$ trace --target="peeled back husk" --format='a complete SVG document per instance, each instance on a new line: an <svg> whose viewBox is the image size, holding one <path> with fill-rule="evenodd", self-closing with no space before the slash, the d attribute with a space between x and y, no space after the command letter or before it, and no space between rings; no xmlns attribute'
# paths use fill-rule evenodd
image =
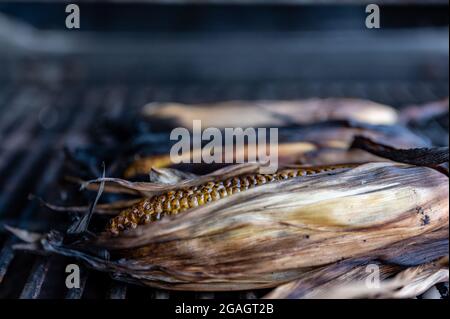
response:
<svg viewBox="0 0 450 319"><path fill-rule="evenodd" d="M320 267L345 260L374 260L381 256L388 256L393 260L402 255L410 253L412 257L419 242L431 232L448 227L449 207L449 184L446 176L430 168L390 163L370 163L350 168L346 168L327 173L300 177L260 186L182 213L127 231L115 238L104 232L86 246L106 249L112 256L107 260L84 254L77 254L95 268L113 273L114 278L160 288L203 291L238 290L272 287L297 279L307 272ZM68 255L76 255L73 248L68 249L46 242L47 249ZM428 256L432 261L446 252L436 250ZM443 236L448 238L448 232L438 232ZM426 261L418 257L418 264ZM446 238L434 238L439 241Z"/></svg>

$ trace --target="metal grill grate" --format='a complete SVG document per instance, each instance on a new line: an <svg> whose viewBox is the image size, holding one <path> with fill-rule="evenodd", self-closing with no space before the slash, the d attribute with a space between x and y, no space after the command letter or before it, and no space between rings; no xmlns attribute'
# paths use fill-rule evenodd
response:
<svg viewBox="0 0 450 319"><path fill-rule="evenodd" d="M36 85L17 85L3 86L0 90L0 229L6 224L42 232L52 227L63 227L67 222L65 217L40 208L36 201L28 201L29 192L48 198L58 192L58 182L63 164L62 147L66 144L82 144L89 141L88 130L96 125L96 119L106 113L122 114L135 110L146 102L157 101L203 102L236 99L293 99L313 97L356 97L370 99L398 107L441 99L448 96L448 83L403 82L385 83L336 82L332 83L288 83L241 85L236 83L206 84L195 84L187 86L159 85L132 86L118 85L98 85L94 87L48 88ZM72 261L62 257L52 257L36 256L11 249L17 240L5 233L0 233L0 298L103 298L114 299L135 298L178 299L188 296L198 298L225 298L230 297L257 298L264 292L220 293L195 293L171 292L134 286L112 281L108 275L82 268L81 288L69 290L64 287L65 266ZM431 126L441 134L445 132L448 145L448 127L437 121Z"/></svg>

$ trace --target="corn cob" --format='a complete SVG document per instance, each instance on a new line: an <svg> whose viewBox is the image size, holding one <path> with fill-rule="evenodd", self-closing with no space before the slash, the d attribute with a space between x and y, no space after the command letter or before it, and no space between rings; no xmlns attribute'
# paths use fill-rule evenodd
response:
<svg viewBox="0 0 450 319"><path fill-rule="evenodd" d="M228 179L223 181L209 182L203 185L167 192L158 196L144 199L135 205L123 211L117 216L111 219L107 227L107 231L113 235L117 235L122 231L128 229L133 229L140 225L146 224L158 220L165 215L175 215L188 209L204 205L209 202L213 202L231 195L237 193L265 184L297 177L322 173L340 168L351 167L351 165L337 165L335 166L327 166L308 168L285 169L273 174L249 174Z"/></svg>
<svg viewBox="0 0 450 319"><path fill-rule="evenodd" d="M187 187L169 188L159 193L167 198L170 191L183 195L191 187L214 189L215 181L221 186L236 175L239 182L239 193L215 200L208 190L209 203L197 206L174 218L139 226L139 219L133 229L114 237L110 232L99 234L89 246L109 250L111 261L88 260L98 269L110 271L118 279L161 288L202 291L239 290L274 287L307 276L312 269L345 260L364 261L375 260L412 265L439 258L446 253L444 240L448 238L448 177L430 168L391 163L369 163L322 173L322 168L311 168L309 176L290 178L291 169L279 171L271 183L267 180L250 190L246 182L257 176L249 172L233 175L222 171L211 184L186 182ZM303 169L297 175L308 174L308 169ZM123 211L121 225L125 230ZM136 211L144 212L139 206L135 206ZM157 203L156 199L147 202Z"/></svg>
<svg viewBox="0 0 450 319"><path fill-rule="evenodd" d="M124 177L127 178L133 177L137 175L146 175L154 168L161 168L173 166L173 162L170 154L163 154L161 155L153 155L135 159L126 169L124 172ZM282 143L278 145L279 162L291 163L295 163L295 159L306 153L319 150L314 144L309 142L292 142L290 143ZM248 158L249 149L253 151L262 147L264 150L264 146L252 145L245 145L243 148L237 147L236 148L233 153L233 159L235 160L239 157ZM193 149L195 150L183 154L181 160L184 163L189 163L191 159L202 155L202 149ZM327 146L332 147L336 147L337 142L334 143L330 141ZM222 151L222 161L225 162L225 147ZM348 148L348 143L344 143L345 144L338 147ZM264 151L268 151L268 146L266 146Z"/></svg>

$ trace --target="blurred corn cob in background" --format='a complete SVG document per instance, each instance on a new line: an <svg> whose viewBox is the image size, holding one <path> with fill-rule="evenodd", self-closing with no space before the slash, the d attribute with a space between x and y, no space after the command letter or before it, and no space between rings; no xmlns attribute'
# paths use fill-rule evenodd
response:
<svg viewBox="0 0 450 319"><path fill-rule="evenodd" d="M429 146L427 141L398 125L399 115L396 110L388 106L365 100L351 99L333 99L329 98L292 101L233 101L209 104L189 105L173 103L150 103L143 108L142 115L153 125L174 127L180 125L192 130L193 120L200 120L203 127L215 127L219 128L234 127L249 128L274 126L281 127L294 126L292 130L281 130L278 152L280 164L297 164L328 165L350 163L361 163L380 160L380 158L361 151L348 149L355 136L364 136L373 140L400 148L412 148ZM148 174L152 168L172 167L173 163L169 154L157 154L159 155L136 156L124 171L124 177L129 178ZM192 158L201 153L202 149L194 149L189 153L183 154L183 162L188 162ZM236 149L233 154L234 158L247 154L249 148L255 145L247 145L242 149Z"/></svg>
<svg viewBox="0 0 450 319"><path fill-rule="evenodd" d="M178 125L191 129L194 120L201 120L203 126L223 128L230 127L256 127L281 126L291 124L303 125L313 123L337 120L352 120L367 124L390 125L395 124L398 120L398 115L394 108L367 100L349 99L315 99L292 101L232 101L216 103L195 105L187 105L175 103L150 103L143 108L143 115L151 119L164 120L172 120Z"/></svg>

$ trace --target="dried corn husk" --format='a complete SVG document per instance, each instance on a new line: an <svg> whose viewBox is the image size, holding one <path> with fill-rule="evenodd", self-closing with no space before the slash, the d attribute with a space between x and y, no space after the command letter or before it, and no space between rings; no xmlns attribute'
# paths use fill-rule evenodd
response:
<svg viewBox="0 0 450 319"><path fill-rule="evenodd" d="M173 165L173 162L169 154L164 154L162 155L154 155L135 159L124 172L124 178L130 178L139 175L147 174L154 169L169 167ZM297 158L303 154L319 149L314 144L307 142L293 142L291 143L283 143L278 145L278 159L279 163L295 163ZM253 150L258 151L258 145L246 145L242 148L235 147L234 150L233 158L248 158L248 151L249 147ZM191 158L193 158L202 153L202 149L196 149L192 151L184 153L181 162L189 162ZM223 162L225 162L225 152L222 152ZM266 150L271 150L267 146Z"/></svg>
<svg viewBox="0 0 450 319"><path fill-rule="evenodd" d="M383 143L401 149L405 149L423 147L429 147L429 141L415 134L408 129L398 125L371 125L364 123L348 120L339 120L341 121L323 122L300 126L291 129L285 128L280 128L279 136L280 140L309 142L322 147L348 148L356 136L363 136L379 143Z"/></svg>
<svg viewBox="0 0 450 319"><path fill-rule="evenodd" d="M422 294L435 285L442 282L448 282L449 278L448 257L432 263L420 265L415 267L411 267L397 274L394 278L382 281L378 287L371 287L366 284L355 282L338 285L332 288L328 287L327 291L324 290L313 293L307 295L306 298L336 299L337 298L343 299L368 298L402 299L409 298L414 298Z"/></svg>
<svg viewBox="0 0 450 319"><path fill-rule="evenodd" d="M384 258L390 262L401 261L401 255L410 253L416 263L424 262L423 257L413 254L418 248L414 244L429 236L436 241L448 239L448 232L437 231L448 228L449 205L448 201L449 187L446 176L430 168L388 163L370 163L350 168L344 168L328 173L300 177L260 186L182 213L126 231L116 238L105 232L83 244L66 244L59 235L54 233L40 241L44 250L83 259L94 268L112 273L115 278L155 287L179 290L214 291L221 290L240 290L273 287L296 280L315 270L331 264L348 261L348 270L353 269L356 263ZM430 251L428 258L435 259L443 255L441 250ZM98 257L98 252L109 252L109 259ZM170 188L175 185L165 185Z"/></svg>
<svg viewBox="0 0 450 319"><path fill-rule="evenodd" d="M425 292L438 283L449 281L448 256L439 260L417 266L404 269L396 265L382 264L373 262L367 265L358 265L349 271L344 266L332 265L316 271L312 274L296 281L280 286L264 297L268 299L284 299L288 298L315 299L339 299L372 298L413 298ZM375 266L377 271L377 277L371 277Z"/></svg>
<svg viewBox="0 0 450 319"><path fill-rule="evenodd" d="M236 101L223 102L210 104L188 105L173 103L149 103L143 109L143 114L148 117L160 119L173 120L176 124L191 129L194 120L201 120L203 126L220 128L231 127L249 127L280 126L292 124L304 124L334 120L354 120L370 124L383 124L388 125L396 123L398 116L397 112L391 107L366 100L329 98L331 99L314 99L295 101L256 101L252 102Z"/></svg>
<svg viewBox="0 0 450 319"><path fill-rule="evenodd" d="M399 116L399 121L404 124L412 124L421 122L425 122L433 118L441 116L449 113L449 98L447 98L442 100L430 102L422 105L414 105L403 108Z"/></svg>
<svg viewBox="0 0 450 319"><path fill-rule="evenodd" d="M397 126L372 126L345 121L329 123L322 123L294 129L286 132L280 131L280 139L288 141L278 144L278 161L280 165L293 164L328 165L351 163L362 163L378 161L383 161L383 159L372 154L359 150L348 149L356 136L362 136L378 142L402 149L425 147L429 146L427 141L404 128ZM154 168L172 167L173 162L169 154L135 157L124 171L124 178L131 178L140 175L146 175ZM247 145L234 150L233 158L247 158L248 149L257 150L257 145ZM202 149L196 149L183 154L182 163L189 163L192 158L202 154ZM202 166L208 169L208 164ZM292 139L296 142L287 142ZM225 151L221 152L225 157ZM270 148L266 147L269 153Z"/></svg>

